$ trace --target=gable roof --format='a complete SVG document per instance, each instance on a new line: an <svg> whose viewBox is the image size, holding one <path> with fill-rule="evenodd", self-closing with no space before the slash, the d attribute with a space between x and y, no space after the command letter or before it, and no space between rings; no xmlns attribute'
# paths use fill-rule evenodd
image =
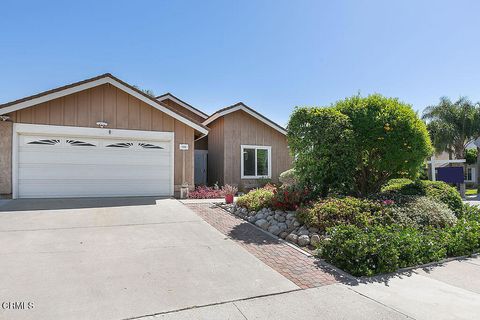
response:
<svg viewBox="0 0 480 320"><path fill-rule="evenodd" d="M205 125L207 125L220 117L224 116L231 113L241 110L252 116L257 119L283 134L286 135L287 133L286 129L274 122L252 109L246 105L243 102L239 102L233 105L219 110L210 116L207 120L202 123Z"/></svg>
<svg viewBox="0 0 480 320"><path fill-rule="evenodd" d="M150 96L138 89L115 77L109 73L107 73L95 77L60 87L37 94L0 105L0 115L12 112L39 104L48 101L81 91L108 83L129 94L172 117L204 134L208 134L208 127L194 120L179 112Z"/></svg>
<svg viewBox="0 0 480 320"><path fill-rule="evenodd" d="M194 113L204 119L208 119L208 115L196 108L182 100L178 98L172 94L168 92L155 98L159 101L163 101L168 99L173 101L178 104L190 111Z"/></svg>

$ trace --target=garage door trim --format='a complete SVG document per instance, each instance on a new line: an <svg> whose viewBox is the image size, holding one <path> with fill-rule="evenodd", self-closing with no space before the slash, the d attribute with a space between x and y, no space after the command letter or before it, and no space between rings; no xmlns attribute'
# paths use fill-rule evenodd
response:
<svg viewBox="0 0 480 320"><path fill-rule="evenodd" d="M12 156L12 199L18 198L19 185L18 176L18 157L19 135L26 135L35 134L48 136L79 137L123 139L135 139L147 141L155 141L170 142L171 153L170 162L170 195L173 196L174 192L174 156L175 152L174 143L174 132L165 132L115 129L103 128L92 128L80 127L62 126L42 125L18 123L13 123Z"/></svg>

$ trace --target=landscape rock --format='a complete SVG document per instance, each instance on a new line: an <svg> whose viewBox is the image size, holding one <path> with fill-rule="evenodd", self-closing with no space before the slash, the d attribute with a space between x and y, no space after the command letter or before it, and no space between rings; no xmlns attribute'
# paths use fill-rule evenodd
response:
<svg viewBox="0 0 480 320"><path fill-rule="evenodd" d="M319 231L319 229L314 227L311 227L308 229L310 233L318 233Z"/></svg>
<svg viewBox="0 0 480 320"><path fill-rule="evenodd" d="M298 245L301 246L305 246L309 244L310 242L310 237L309 239L308 235L300 235L297 240Z"/></svg>
<svg viewBox="0 0 480 320"><path fill-rule="evenodd" d="M299 227L301 225L300 222L299 222L295 220L294 222L294 226L297 227Z"/></svg>
<svg viewBox="0 0 480 320"><path fill-rule="evenodd" d="M317 234L313 234L312 236L311 234L310 241L311 245L316 246L320 243L321 239L319 235Z"/></svg>
<svg viewBox="0 0 480 320"><path fill-rule="evenodd" d="M288 228L286 224L287 223L280 222L279 224L278 222L278 227L283 231L287 229Z"/></svg>
<svg viewBox="0 0 480 320"><path fill-rule="evenodd" d="M286 238L285 239L285 240L295 244L297 243L298 237L296 234L291 233L289 234L288 234Z"/></svg>
<svg viewBox="0 0 480 320"><path fill-rule="evenodd" d="M277 225L273 225L268 228L268 232L276 236L280 234L281 230Z"/></svg>
<svg viewBox="0 0 480 320"><path fill-rule="evenodd" d="M261 228L263 229L267 229L269 224L267 220L265 219L260 219L256 221L255 224L256 225Z"/></svg>

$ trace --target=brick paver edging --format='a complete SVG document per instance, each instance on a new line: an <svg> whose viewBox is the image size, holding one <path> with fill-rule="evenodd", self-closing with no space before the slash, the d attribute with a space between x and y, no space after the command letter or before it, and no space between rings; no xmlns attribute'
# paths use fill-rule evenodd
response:
<svg viewBox="0 0 480 320"><path fill-rule="evenodd" d="M336 277L341 276L317 259L309 257L279 240L259 230L251 224L239 218L234 216L213 204L196 203L194 204L184 204L197 214L204 220L219 231L238 243L263 262L303 289L322 286L332 284L337 282Z"/></svg>

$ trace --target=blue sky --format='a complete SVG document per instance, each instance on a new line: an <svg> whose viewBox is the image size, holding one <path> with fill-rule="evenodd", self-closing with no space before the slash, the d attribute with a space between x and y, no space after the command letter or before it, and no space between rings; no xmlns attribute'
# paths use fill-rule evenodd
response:
<svg viewBox="0 0 480 320"><path fill-rule="evenodd" d="M48 1L6 1L0 3L0 103L8 101L107 72L111 73L128 82L161 94L168 91L208 113L241 100L281 124L285 124L295 105L311 105L322 106L359 92L363 95L376 92L396 97L413 105L417 111L437 102L442 94L454 98L465 95L476 101L480 100L480 25L478 21L479 1L247 1Z"/></svg>

